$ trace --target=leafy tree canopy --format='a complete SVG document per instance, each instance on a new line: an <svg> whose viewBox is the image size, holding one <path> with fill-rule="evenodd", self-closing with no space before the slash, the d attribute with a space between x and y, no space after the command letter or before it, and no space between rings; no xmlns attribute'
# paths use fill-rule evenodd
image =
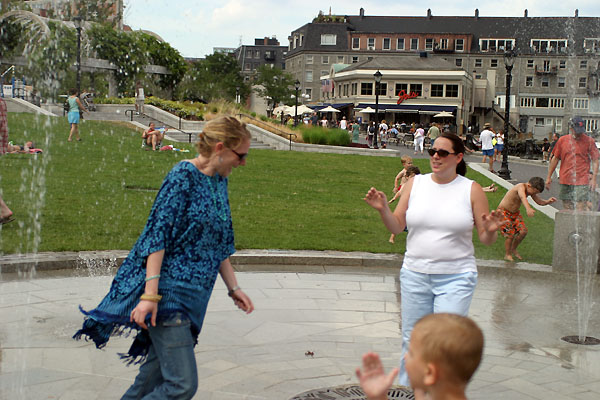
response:
<svg viewBox="0 0 600 400"><path fill-rule="evenodd" d="M294 102L291 96L295 93L294 84L295 81L292 75L276 67L271 67L268 65L262 65L257 71L257 77L254 82L254 83L258 85L254 90L262 97L270 97L275 105L279 104L281 102L290 105Z"/></svg>

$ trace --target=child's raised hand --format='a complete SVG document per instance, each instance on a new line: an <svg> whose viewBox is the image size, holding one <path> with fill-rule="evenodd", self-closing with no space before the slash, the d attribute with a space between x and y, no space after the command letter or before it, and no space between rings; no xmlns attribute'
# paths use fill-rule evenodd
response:
<svg viewBox="0 0 600 400"><path fill-rule="evenodd" d="M369 352L363 356L362 370L357 367L356 374L362 388L368 400L387 400L387 393L398 373L398 368L394 368L387 376L385 373L381 361L377 353Z"/></svg>

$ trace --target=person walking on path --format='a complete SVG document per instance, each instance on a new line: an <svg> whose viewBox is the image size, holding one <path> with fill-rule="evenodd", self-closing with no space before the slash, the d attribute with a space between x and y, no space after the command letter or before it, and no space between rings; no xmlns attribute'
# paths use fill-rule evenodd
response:
<svg viewBox="0 0 600 400"><path fill-rule="evenodd" d="M546 183L547 188L551 188L552 174L555 170L559 161L561 162L559 180L561 187L559 197L563 202L564 209L588 210L588 203L592 200L591 192L595 192L599 162L599 153L594 140L585 134L585 121L580 117L576 116L569 121L570 133L559 138L552 152L552 158L549 165Z"/></svg>
<svg viewBox="0 0 600 400"><path fill-rule="evenodd" d="M494 161L502 161L502 153L504 149L504 131L500 130L495 136L496 142L494 145L495 154L494 155Z"/></svg>
<svg viewBox="0 0 600 400"><path fill-rule="evenodd" d="M414 152L415 156L419 151L422 155L424 151L424 141L425 133L424 129L420 126L416 129L414 136Z"/></svg>
<svg viewBox="0 0 600 400"><path fill-rule="evenodd" d="M352 132L352 143L359 143L360 141L360 126L357 121L353 121L352 126L351 124Z"/></svg>
<svg viewBox="0 0 600 400"><path fill-rule="evenodd" d="M76 88L70 89L70 95L68 99L69 109L67 116L68 116L68 121L71 127L70 132L68 139L69 143L72 140L74 134L77 141L82 141L79 134L78 125L80 121L80 116L81 112L89 112L84 106L79 98L79 94Z"/></svg>
<svg viewBox="0 0 600 400"><path fill-rule="evenodd" d="M433 122L431 126L428 130L427 135L430 139L430 146L433 146L433 144L436 138L440 136L440 130L436 122Z"/></svg>
<svg viewBox="0 0 600 400"><path fill-rule="evenodd" d="M480 134L480 141L482 146L482 150L483 156L482 163L486 163L486 157L490 158L488 159L489 166L488 170L493 173L495 173L493 168L494 156L494 147L493 140L495 135L491 128L491 123L484 123L484 130Z"/></svg>
<svg viewBox="0 0 600 400"><path fill-rule="evenodd" d="M192 399L197 389L198 381L194 347L201 329L216 278L220 274L235 305L248 314L254 310L253 302L239 287L229 258L235 251L231 215L228 196L228 177L234 168L245 165L251 136L245 124L229 115L208 121L199 137L197 158L181 161L169 172L162 185L154 203L144 230L114 278L109 292L96 309L82 312L86 315L82 328L74 336L75 340L84 336L93 340L98 348L104 347L112 333L129 328L138 332L128 353L121 356L128 362L143 362L134 383L121 399Z"/></svg>
<svg viewBox="0 0 600 400"><path fill-rule="evenodd" d="M497 231L502 227L502 214L495 210L490 212L486 196L479 184L464 177L467 169L464 160L464 144L457 135L444 133L436 141L434 147L428 149L432 174L417 175L403 186L403 193L394 212L390 210L385 194L373 187L367 193L364 199L366 203L378 211L384 224L391 233L398 234L408 227L406 252L400 273L402 300L401 308L403 345L400 369L400 385L409 385L403 358L407 352L413 327L418 320L430 313L447 312L467 316L477 281L477 269L472 238L474 225L477 231L479 240L489 246L497 240ZM432 252L432 242L436 250Z"/></svg>
<svg viewBox="0 0 600 400"><path fill-rule="evenodd" d="M144 106L145 100L144 89L140 81L136 81L135 100L135 105L136 113L139 114L143 114L144 112Z"/></svg>
<svg viewBox="0 0 600 400"><path fill-rule="evenodd" d="M504 259L508 261L514 261L513 256L521 260L523 259L516 249L529 232L519 211L522 204L525 208L528 217L534 217L535 211L530 205L526 198L529 196L539 205L548 205L555 202L556 198L552 197L547 200L542 199L537 195L544 191L544 180L539 177L533 177L526 183L520 183L514 186L507 192L498 206L498 210L503 214L505 223L501 229L502 235L506 238L505 243L505 255Z"/></svg>

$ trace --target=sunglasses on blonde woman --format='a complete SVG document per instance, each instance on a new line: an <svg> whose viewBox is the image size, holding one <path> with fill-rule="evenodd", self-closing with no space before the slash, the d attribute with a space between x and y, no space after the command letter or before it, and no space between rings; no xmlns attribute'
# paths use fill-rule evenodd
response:
<svg viewBox="0 0 600 400"><path fill-rule="evenodd" d="M248 154L248 153L241 154L232 149L229 149L238 157L239 161L240 162L244 161L247 158Z"/></svg>
<svg viewBox="0 0 600 400"><path fill-rule="evenodd" d="M439 157L444 158L451 154L453 154L454 155L458 153L446 151L448 150L430 148L430 149L427 150L430 156L432 157L437 153Z"/></svg>

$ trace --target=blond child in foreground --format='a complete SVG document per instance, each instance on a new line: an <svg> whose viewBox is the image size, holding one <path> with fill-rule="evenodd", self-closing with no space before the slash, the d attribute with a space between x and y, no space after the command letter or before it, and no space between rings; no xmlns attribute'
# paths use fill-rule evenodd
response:
<svg viewBox="0 0 600 400"><path fill-rule="evenodd" d="M556 198L552 197L546 201L542 199L537 195L543 192L545 184L544 180L539 177L533 177L526 183L520 183L516 185L508 191L500 203L498 209L504 216L505 223L501 229L502 235L506 238L505 245L505 255L504 259L508 261L514 261L513 256L521 260L522 258L517 249L518 246L526 236L528 232L520 212L521 203L525 208L528 217L534 217L535 211L528 202L526 197L530 196L538 205L547 205L555 202Z"/></svg>
<svg viewBox="0 0 600 400"><path fill-rule="evenodd" d="M406 368L416 400L463 400L467 398L465 392L468 383L478 367L482 357L484 339L481 329L469 318L453 314L439 313L427 315L415 324L411 337L409 350L405 356ZM368 400L387 400L387 393L398 372L397 367L386 375L378 355L374 353L368 353L363 356L363 368L355 371Z"/></svg>

